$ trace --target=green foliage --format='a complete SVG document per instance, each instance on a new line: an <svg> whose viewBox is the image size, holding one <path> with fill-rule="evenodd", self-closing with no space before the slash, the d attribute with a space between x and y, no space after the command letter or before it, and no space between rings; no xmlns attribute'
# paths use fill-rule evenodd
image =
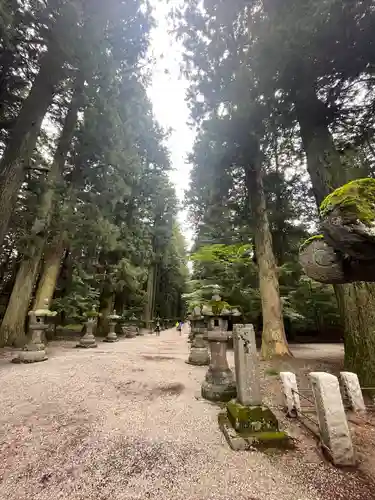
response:
<svg viewBox="0 0 375 500"><path fill-rule="evenodd" d="M65 316L72 319L81 321L90 314L94 305L98 306L99 292L95 286L95 282L92 276L87 275L84 270L76 268L72 273L69 293L60 298L56 298L53 302L51 308L59 313L64 312Z"/></svg>
<svg viewBox="0 0 375 500"><path fill-rule="evenodd" d="M216 244L212 245L207 245L202 247L196 252L191 255L190 258L192 261L203 262L215 262L228 263L243 262L248 256L252 247L250 244L225 245L223 244Z"/></svg>

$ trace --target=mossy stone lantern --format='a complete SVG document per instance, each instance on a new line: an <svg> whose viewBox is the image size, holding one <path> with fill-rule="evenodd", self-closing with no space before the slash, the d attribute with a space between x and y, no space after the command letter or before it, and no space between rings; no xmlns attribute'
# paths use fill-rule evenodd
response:
<svg viewBox="0 0 375 500"><path fill-rule="evenodd" d="M208 348L205 339L206 334L207 336L207 329L206 325L202 311L200 306L196 306L193 311L191 316L192 334L192 339L191 348L188 359L187 363L189 364L201 366L208 365L210 361Z"/></svg>
<svg viewBox="0 0 375 500"><path fill-rule="evenodd" d="M49 328L45 321L47 317L55 317L58 312L49 310L48 305L48 300L46 299L44 308L30 311L28 314L30 319L29 326L30 339L18 356L11 361L14 363L32 363L48 360L45 349L45 346L42 340L43 333Z"/></svg>
<svg viewBox="0 0 375 500"><path fill-rule="evenodd" d="M109 331L106 337L106 338L102 341L111 343L119 341L115 331L117 322L121 317L120 316L116 314L116 310L114 310L112 314L108 315L107 318L109 322Z"/></svg>
<svg viewBox="0 0 375 500"><path fill-rule="evenodd" d="M84 335L80 338L79 342L76 347L79 348L96 348L97 346L96 340L94 335L94 331L97 325L97 321L101 314L96 311L96 306L94 305L91 310L84 313L84 316L88 319L85 323L85 331Z"/></svg>
<svg viewBox="0 0 375 500"><path fill-rule="evenodd" d="M236 396L236 386L234 376L228 365L227 356L228 334L227 330L228 326L228 318L231 314L231 310L226 304L222 302L220 296L213 296L211 328L208 332L208 339L210 350L210 355L211 361L203 382L201 388L201 393L202 397L208 400L218 402L227 402Z"/></svg>

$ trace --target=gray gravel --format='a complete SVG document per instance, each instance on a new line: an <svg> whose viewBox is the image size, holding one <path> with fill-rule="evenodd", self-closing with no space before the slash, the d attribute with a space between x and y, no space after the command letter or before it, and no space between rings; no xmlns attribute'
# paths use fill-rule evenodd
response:
<svg viewBox="0 0 375 500"><path fill-rule="evenodd" d="M185 335L181 336L173 329L157 338L153 335L132 339L124 339L115 344L99 343L98 349L76 350L72 342L55 342L48 347L49 361L32 365L13 365L9 363L10 353L4 353L0 362L1 388L0 422L0 498L12 500L53 500L57 499L134 500L156 499L161 500L322 500L356 498L367 500L367 487L348 473L337 471L321 461L315 450L315 443L302 434L298 450L281 456L231 451L217 427L218 408L196 398L206 368L186 365L188 350ZM340 486L344 494L352 485L353 491L349 497L340 496Z"/></svg>

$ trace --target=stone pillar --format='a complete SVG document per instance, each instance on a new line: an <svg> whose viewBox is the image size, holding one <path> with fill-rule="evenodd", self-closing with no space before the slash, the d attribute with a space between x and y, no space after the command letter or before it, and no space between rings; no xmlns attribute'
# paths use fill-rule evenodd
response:
<svg viewBox="0 0 375 500"><path fill-rule="evenodd" d="M282 384L282 389L283 391L285 408L288 416L293 418L297 417L301 409L300 400L298 392L297 380L295 374L290 372L280 372L280 377Z"/></svg>
<svg viewBox="0 0 375 500"><path fill-rule="evenodd" d="M201 387L201 396L209 401L226 402L236 397L236 386L233 374L228 365L227 358L227 345L228 337L227 332L220 331L220 328L216 328L212 331L208 332L208 339L210 346L211 362Z"/></svg>
<svg viewBox="0 0 375 500"><path fill-rule="evenodd" d="M94 317L89 317L86 323L85 322L86 327L86 331L84 335L80 338L79 343L75 346L78 348L96 348L97 346L96 340L94 334L94 329L96 326L97 322L97 318L96 316Z"/></svg>
<svg viewBox="0 0 375 500"><path fill-rule="evenodd" d="M196 330L193 338L189 355L187 363L190 364L200 366L209 365L210 361L210 358L208 349L207 344L204 338L205 334L203 327Z"/></svg>
<svg viewBox="0 0 375 500"><path fill-rule="evenodd" d="M48 326L45 322L45 317L51 315L51 311L40 309L42 310L30 311L29 314L30 319L29 322L29 326L30 340L16 358L11 361L14 363L32 363L48 360L45 349L45 345L42 341L42 336Z"/></svg>
<svg viewBox="0 0 375 500"><path fill-rule="evenodd" d="M113 342L117 342L118 340L115 330L117 324L117 320L120 319L120 316L116 314L116 309L115 311L114 309L113 314L107 316L107 317L109 321L109 331L106 337L106 338L102 341L111 343Z"/></svg>
<svg viewBox="0 0 375 500"><path fill-rule="evenodd" d="M316 407L321 439L323 444L329 453L334 464L341 466L349 466L355 463L353 447L349 429L341 396L338 378L331 374L320 372L311 372L310 376Z"/></svg>
<svg viewBox="0 0 375 500"><path fill-rule="evenodd" d="M349 400L350 405L352 410L356 412L366 412L366 407L364 401L362 392L357 374L350 372L340 372L340 378L345 392Z"/></svg>
<svg viewBox="0 0 375 500"><path fill-rule="evenodd" d="M262 400L260 386L260 379L258 359L254 329L252 324L241 325L241 324L234 325L233 335L235 362L235 367L237 390L237 399L239 403L245 406L254 406L262 404Z"/></svg>

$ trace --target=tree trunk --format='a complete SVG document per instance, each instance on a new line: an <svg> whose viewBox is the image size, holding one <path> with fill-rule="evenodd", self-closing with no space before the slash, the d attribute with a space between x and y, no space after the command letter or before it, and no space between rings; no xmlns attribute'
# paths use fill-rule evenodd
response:
<svg viewBox="0 0 375 500"><path fill-rule="evenodd" d="M108 315L112 314L113 306L114 294L111 287L110 283L104 283L100 298L99 305L99 312L101 315L98 320L97 333L99 335L106 336L109 330L109 326Z"/></svg>
<svg viewBox="0 0 375 500"><path fill-rule="evenodd" d="M280 297L275 258L272 247L272 241L267 212L266 201L263 186L260 158L258 158L255 164L246 169L246 179L249 201L256 222L254 239L255 241L255 249L258 265L259 283L262 307L263 325L261 353L264 359L268 359L274 356L278 356L291 355L286 339L283 321L282 306Z"/></svg>
<svg viewBox="0 0 375 500"><path fill-rule="evenodd" d="M21 347L26 343L25 326L25 321L29 306L30 299L33 289L35 278L39 267L40 257L32 255L30 258L25 258L22 262L17 274L16 278L3 320L1 324L0 333L0 346L9 345L13 345L17 347Z"/></svg>
<svg viewBox="0 0 375 500"><path fill-rule="evenodd" d="M39 309L45 306L46 302L50 305L52 301L57 282L60 272L63 257L65 253L65 240L63 234L56 235L45 254L41 275L37 288L35 301L34 302L34 309Z"/></svg>
<svg viewBox="0 0 375 500"><path fill-rule="evenodd" d="M36 219L31 230L30 243L27 256L25 255L19 269L9 302L0 329L0 345L8 344L21 345L25 339L23 328L24 322L43 252L47 237L53 206L55 185L60 180L65 164L65 159L69 149L72 136L75 129L82 96L81 88L78 84L71 101L71 105L65 119L64 125L48 178L48 185L43 195Z"/></svg>
<svg viewBox="0 0 375 500"><path fill-rule="evenodd" d="M147 324L152 321L153 313L154 294L155 290L155 277L156 265L152 263L149 268L148 278L147 283L147 299L144 310L144 320Z"/></svg>
<svg viewBox="0 0 375 500"><path fill-rule="evenodd" d="M15 205L18 192L24 179L25 171L24 167L28 164L29 157L35 147L42 121L52 101L57 86L64 74L64 61L63 54L54 44L41 58L41 67L30 92L21 109L0 163L0 246L3 242L8 228L11 215Z"/></svg>
<svg viewBox="0 0 375 500"><path fill-rule="evenodd" d="M333 139L328 127L327 108L318 98L313 87L306 86L300 91L295 93L296 114L300 125L302 139L307 158L307 167L312 182L314 194L318 207L329 193L352 179L362 177L362 170L358 168L348 168L343 166L339 154L334 145ZM345 368L358 374L361 384L375 386L375 313L375 285L362 282L352 284L336 285L334 287L345 332Z"/></svg>

